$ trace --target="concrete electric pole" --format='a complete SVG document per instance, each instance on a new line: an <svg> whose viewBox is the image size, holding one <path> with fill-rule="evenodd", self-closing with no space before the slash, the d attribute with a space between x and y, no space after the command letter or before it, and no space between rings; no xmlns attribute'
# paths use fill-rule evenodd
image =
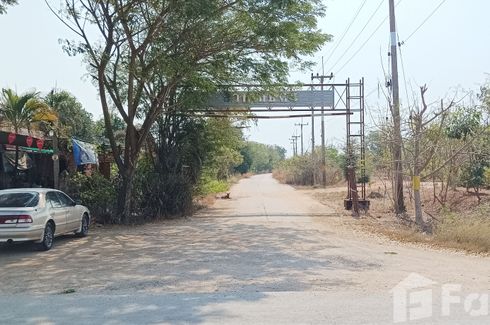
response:
<svg viewBox="0 0 490 325"><path fill-rule="evenodd" d="M392 76L391 80L392 96L393 101L391 110L394 124L393 145L394 182L394 188L393 192L394 196L394 207L397 214L407 211L404 204L403 185L402 147L400 110L399 89L397 58L397 39L395 13L395 7L394 0L389 0L390 33L391 47L391 62Z"/></svg>
<svg viewBox="0 0 490 325"><path fill-rule="evenodd" d="M321 142L322 140L321 147L321 162L322 182L322 186L325 187L327 182L326 177L326 157L325 152L326 148L325 131L324 110L324 107L322 104L321 109ZM329 80L333 78L333 72L329 75L325 76L323 70L323 56L322 59L322 75L318 75L314 76L312 74L312 80L316 79L320 79L321 85L321 91L325 90L324 89L324 81L328 78Z"/></svg>
<svg viewBox="0 0 490 325"><path fill-rule="evenodd" d="M295 154L293 155L297 156L298 154L298 138L300 138L300 136L298 135L293 135L292 138L294 142L294 148Z"/></svg>
<svg viewBox="0 0 490 325"><path fill-rule="evenodd" d="M303 133L303 126L307 126L309 124L307 123L303 123L303 119L301 119L301 123L297 123L293 124L296 126L300 126L300 132L301 150L301 155L304 155L304 150Z"/></svg>
<svg viewBox="0 0 490 325"><path fill-rule="evenodd" d="M297 144L299 136L295 135L294 135L289 138L289 139L291 143L293 151L293 157L297 156L298 155L298 151Z"/></svg>

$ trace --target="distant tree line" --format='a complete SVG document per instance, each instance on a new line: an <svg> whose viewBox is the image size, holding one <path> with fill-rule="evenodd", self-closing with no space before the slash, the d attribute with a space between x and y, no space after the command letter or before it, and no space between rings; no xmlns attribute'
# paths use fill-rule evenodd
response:
<svg viewBox="0 0 490 325"><path fill-rule="evenodd" d="M282 161L285 159L286 149L276 145L268 145L256 142L248 141L241 150L240 152L243 158L243 162L239 166L234 169L238 172L244 174L249 172L258 174L263 173L271 173L274 168Z"/></svg>

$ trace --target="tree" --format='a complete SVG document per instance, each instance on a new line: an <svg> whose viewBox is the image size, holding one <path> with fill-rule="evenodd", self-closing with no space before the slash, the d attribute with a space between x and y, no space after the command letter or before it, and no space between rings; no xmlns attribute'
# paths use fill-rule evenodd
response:
<svg viewBox="0 0 490 325"><path fill-rule="evenodd" d="M421 195L420 190L421 174L429 165L436 151L439 139L441 139L441 136L431 137L425 135L431 131L441 135L449 109L453 106L453 101L445 108L442 103L439 111L435 112L432 116L428 116L430 111L425 99L425 95L427 88L424 84L420 89L421 100L422 104L411 109L410 114L410 129L412 133L412 140L413 144L411 150L406 147L405 150L411 153L411 160L413 187L414 198L415 216L416 223L420 226L423 226L423 221Z"/></svg>
<svg viewBox="0 0 490 325"><path fill-rule="evenodd" d="M485 169L490 165L489 161L490 153L490 142L486 133L486 127L482 124L483 118L483 114L481 105L476 107L461 107L451 115L446 131L447 136L452 139L456 139L463 142L463 146L466 150L465 155L468 160L462 163L462 173L460 177L460 181L467 189L472 188L474 189L479 202L481 199L479 191L482 186L485 185ZM485 98L481 97L482 101Z"/></svg>
<svg viewBox="0 0 490 325"><path fill-rule="evenodd" d="M227 180L232 175L235 168L243 162L243 158L240 152L244 145L242 130L234 125L235 121L231 118L210 118L205 121L204 128L201 136L203 139L202 144L203 148L206 153L203 164L203 175L218 180Z"/></svg>
<svg viewBox="0 0 490 325"><path fill-rule="evenodd" d="M92 119L92 114L86 111L81 103L70 93L64 90L60 91L52 90L44 99L45 102L57 112L59 118L58 125L60 135L68 137L75 137L83 141L92 142L95 140L94 127L94 123Z"/></svg>
<svg viewBox="0 0 490 325"><path fill-rule="evenodd" d="M120 212L128 223L131 210L132 181L141 150L156 119L164 113L177 109L177 98L183 89L198 89L211 90L220 84L253 81L264 84L286 82L290 62L304 66L300 56L309 55L316 51L330 37L318 31L316 18L324 13L324 7L320 0L281 0L271 1L249 0L242 1L208 0L188 0L158 1L128 0L105 1L91 0L63 0L63 15L58 15L56 10L51 10L80 37L81 42L66 41L65 48L69 54L83 53L88 64L90 73L98 87L105 124L115 160L122 178L122 186L119 202ZM110 105L114 105L127 126L124 149L120 154L114 135L110 111ZM137 120L142 126L136 126Z"/></svg>
<svg viewBox="0 0 490 325"><path fill-rule="evenodd" d="M19 2L16 0L0 0L0 14L2 14L6 13L7 7L8 6L15 5Z"/></svg>
<svg viewBox="0 0 490 325"><path fill-rule="evenodd" d="M114 112L110 112L111 123L112 129L115 135L115 137L117 140L120 133L124 134L125 128L125 122ZM105 127L105 122L103 117L94 123L94 130L96 138L99 142L104 142L104 143L108 141L108 134ZM124 136L121 143L124 143ZM115 141L118 143L119 145L119 141Z"/></svg>
<svg viewBox="0 0 490 325"><path fill-rule="evenodd" d="M11 126L17 135L22 128L30 130L32 123L45 121L46 122L53 122L57 120L57 116L51 111L48 105L39 99L39 93L35 92L30 92L20 95L16 94L12 89L2 89L2 97L0 101L0 112L3 117ZM17 177L19 153L19 149L16 144L16 150L13 182L15 186L17 182Z"/></svg>

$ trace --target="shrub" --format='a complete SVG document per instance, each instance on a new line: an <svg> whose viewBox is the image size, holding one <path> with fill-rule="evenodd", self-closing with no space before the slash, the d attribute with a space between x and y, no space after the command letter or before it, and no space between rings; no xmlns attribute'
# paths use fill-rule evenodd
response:
<svg viewBox="0 0 490 325"><path fill-rule="evenodd" d="M310 156L298 156L283 161L274 169L273 174L274 178L275 178L282 183L293 185L308 186L313 184L314 173L317 180L320 180L322 176L321 169L321 165L319 161L313 163ZM342 172L339 166L327 162L326 171L327 185L334 185L342 179Z"/></svg>
<svg viewBox="0 0 490 325"><path fill-rule="evenodd" d="M116 217L116 211L117 193L115 181L108 180L98 173L96 173L91 176L87 176L81 173L76 173L71 175L68 181L67 192L74 198L80 200L82 204L88 207L93 217L97 222L104 223L112 223L119 222Z"/></svg>
<svg viewBox="0 0 490 325"><path fill-rule="evenodd" d="M484 160L476 160L470 162L463 167L462 173L460 179L461 185L466 187L467 189L472 188L478 192L481 187L485 186L486 180L486 170L488 166L488 162Z"/></svg>
<svg viewBox="0 0 490 325"><path fill-rule="evenodd" d="M369 175L365 175L363 176L358 176L357 179L357 183L362 184L366 184L370 182L370 177Z"/></svg>
<svg viewBox="0 0 490 325"><path fill-rule="evenodd" d="M174 173L162 172L156 169L150 163L141 160L134 180L133 211L135 211L135 217L145 220L150 220L161 217L167 217L180 215L184 215L190 212L192 208L192 182L184 172Z"/></svg>
<svg viewBox="0 0 490 325"><path fill-rule="evenodd" d="M200 180L197 191L197 194L202 195L206 195L219 193L228 191L230 187L230 185L228 181L221 180L217 180L207 176L203 176Z"/></svg>

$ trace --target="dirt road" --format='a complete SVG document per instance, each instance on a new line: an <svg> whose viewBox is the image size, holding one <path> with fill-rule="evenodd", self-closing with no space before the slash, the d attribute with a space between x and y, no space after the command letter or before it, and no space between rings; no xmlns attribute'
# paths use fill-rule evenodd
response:
<svg viewBox="0 0 490 325"><path fill-rule="evenodd" d="M399 304L408 298L408 309L401 310L406 317L421 317L420 323L490 323L490 318L481 308L479 315L469 316L478 306L477 302L465 310L464 302L469 293L484 295L490 293L490 259L399 244L350 230L340 217L321 204L288 186L278 184L270 175L260 175L242 181L232 188L230 200L220 200L211 208L189 219L156 223L132 228L96 228L87 239L62 238L56 241L54 249L46 253L32 252L28 246L0 247L0 323L64 324L68 322L84 324L187 323L391 323L402 318ZM461 285L460 290L450 292L462 301L450 303L447 296L447 284ZM410 287L424 285L425 293L408 296L410 292L419 290ZM417 311L417 297L426 300ZM449 317L441 310L449 304ZM427 289L433 302L427 305ZM394 287L411 274L410 278L400 286ZM398 304L394 311L395 299Z"/></svg>

